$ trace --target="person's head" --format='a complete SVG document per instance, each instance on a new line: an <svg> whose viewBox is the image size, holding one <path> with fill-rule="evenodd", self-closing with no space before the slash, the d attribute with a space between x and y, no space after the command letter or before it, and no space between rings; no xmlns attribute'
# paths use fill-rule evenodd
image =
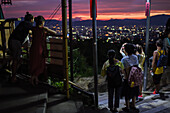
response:
<svg viewBox="0 0 170 113"><path fill-rule="evenodd" d="M166 24L166 29L170 29L170 18L169 18Z"/></svg>
<svg viewBox="0 0 170 113"><path fill-rule="evenodd" d="M169 29L165 29L165 33L164 31L163 36L165 38L168 38L166 37L170 38L169 35L170 37L170 27Z"/></svg>
<svg viewBox="0 0 170 113"><path fill-rule="evenodd" d="M129 43L128 42L125 46L125 52L129 55L133 54L135 52L135 48L133 44Z"/></svg>
<svg viewBox="0 0 170 113"><path fill-rule="evenodd" d="M24 21L28 21L33 23L34 22L34 18L33 15L28 12L26 12L26 14L24 18Z"/></svg>
<svg viewBox="0 0 170 113"><path fill-rule="evenodd" d="M115 58L115 54L116 55L114 50L112 49L110 50L108 50L107 54L108 58Z"/></svg>
<svg viewBox="0 0 170 113"><path fill-rule="evenodd" d="M159 38L156 42L156 46L159 47L161 47L162 49L163 45L163 41L160 39Z"/></svg>
<svg viewBox="0 0 170 113"><path fill-rule="evenodd" d="M142 46L138 44L136 44L136 49L139 54L142 54L143 50Z"/></svg>
<svg viewBox="0 0 170 113"><path fill-rule="evenodd" d="M45 22L45 20L43 16L38 16L36 17L35 18L36 26L44 26Z"/></svg>
<svg viewBox="0 0 170 113"><path fill-rule="evenodd" d="M169 18L166 24L166 27L164 35L165 35L164 38L167 37L169 38L168 34L169 36L170 34L170 18Z"/></svg>
<svg viewBox="0 0 170 113"><path fill-rule="evenodd" d="M113 59L115 58L116 54L114 50L112 49L110 50L108 50L107 55L108 56L110 65L113 64L114 64L114 60Z"/></svg>

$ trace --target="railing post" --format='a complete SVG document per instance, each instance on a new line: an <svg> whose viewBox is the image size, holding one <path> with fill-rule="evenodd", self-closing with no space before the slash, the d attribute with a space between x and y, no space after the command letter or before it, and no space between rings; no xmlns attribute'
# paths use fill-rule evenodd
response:
<svg viewBox="0 0 170 113"><path fill-rule="evenodd" d="M72 0L69 0L69 33L70 47L70 67L71 79L72 83L74 81L73 70L73 47L72 34Z"/></svg>
<svg viewBox="0 0 170 113"><path fill-rule="evenodd" d="M149 1L149 11L147 15L146 28L146 39L145 52L145 56L146 56L145 60L144 73L144 89L142 90L146 91L147 84L147 80L148 68L148 64L147 66L148 62L148 52L149 38L149 34L150 20L150 9L151 3L150 5L151 1L152 0L147 0L148 3Z"/></svg>
<svg viewBox="0 0 170 113"><path fill-rule="evenodd" d="M91 11L92 15L92 20L93 28L92 26L93 30L93 60L94 74L94 81L95 95L95 106L97 109L98 105L98 64L97 49L97 29L96 14L96 0L92 0L92 13Z"/></svg>
<svg viewBox="0 0 170 113"><path fill-rule="evenodd" d="M64 45L65 55L64 53L65 63L64 61L65 65L64 68L65 66L65 70L64 73L65 71L66 85L65 83L66 87L67 98L70 98L69 91L69 85L68 80L69 82L68 73L68 46L67 31L67 0L62 0L62 27L63 37Z"/></svg>

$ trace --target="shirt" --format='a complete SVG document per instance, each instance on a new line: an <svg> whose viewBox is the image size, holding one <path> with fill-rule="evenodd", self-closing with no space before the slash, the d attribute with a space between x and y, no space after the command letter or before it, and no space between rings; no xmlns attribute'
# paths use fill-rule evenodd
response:
<svg viewBox="0 0 170 113"><path fill-rule="evenodd" d="M126 56L121 59L122 64L123 64L125 69L134 65L138 65L139 63L138 64L138 59L136 55L132 54L133 55Z"/></svg>
<svg viewBox="0 0 170 113"><path fill-rule="evenodd" d="M101 72L101 75L104 76L106 75L107 67L109 67L110 66L109 61L108 59L103 65ZM119 66L121 69L122 71L124 68L124 67L122 63L118 60L117 59L115 65Z"/></svg>
<svg viewBox="0 0 170 113"><path fill-rule="evenodd" d="M156 67L156 69L154 73L155 74L162 74L163 72L163 67ZM157 61L159 60L160 56L160 52L161 52L162 55L164 51L165 50L161 50L161 51L158 52L159 55ZM156 63L157 63L157 62L156 61Z"/></svg>
<svg viewBox="0 0 170 113"><path fill-rule="evenodd" d="M19 23L19 24L14 30L10 36L9 40L10 39L17 40L21 42L21 45L25 40L25 39L27 36L29 32L29 31L32 27L32 23L28 21L23 21Z"/></svg>

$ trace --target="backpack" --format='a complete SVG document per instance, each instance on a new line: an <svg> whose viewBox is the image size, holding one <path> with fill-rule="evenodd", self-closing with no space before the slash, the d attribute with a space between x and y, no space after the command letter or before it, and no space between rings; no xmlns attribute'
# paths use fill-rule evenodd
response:
<svg viewBox="0 0 170 113"><path fill-rule="evenodd" d="M108 86L111 87L120 87L122 83L122 75L121 77L119 66L113 65L108 67L107 68L107 74Z"/></svg>
<svg viewBox="0 0 170 113"><path fill-rule="evenodd" d="M142 84L143 82L143 78L142 69L137 66L132 66L130 70L129 76L128 79L128 84L132 87L138 86Z"/></svg>
<svg viewBox="0 0 170 113"><path fill-rule="evenodd" d="M158 52L160 55L159 59L157 63L157 67L167 66L168 58L168 56L164 54L164 50L162 54L160 54L162 53L158 51Z"/></svg>

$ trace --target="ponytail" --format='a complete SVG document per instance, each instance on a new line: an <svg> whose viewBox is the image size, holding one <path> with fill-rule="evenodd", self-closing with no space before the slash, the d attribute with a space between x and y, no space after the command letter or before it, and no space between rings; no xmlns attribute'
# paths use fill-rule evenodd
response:
<svg viewBox="0 0 170 113"><path fill-rule="evenodd" d="M110 65L114 65L115 52L114 50L109 50L107 54L108 55L109 63Z"/></svg>

